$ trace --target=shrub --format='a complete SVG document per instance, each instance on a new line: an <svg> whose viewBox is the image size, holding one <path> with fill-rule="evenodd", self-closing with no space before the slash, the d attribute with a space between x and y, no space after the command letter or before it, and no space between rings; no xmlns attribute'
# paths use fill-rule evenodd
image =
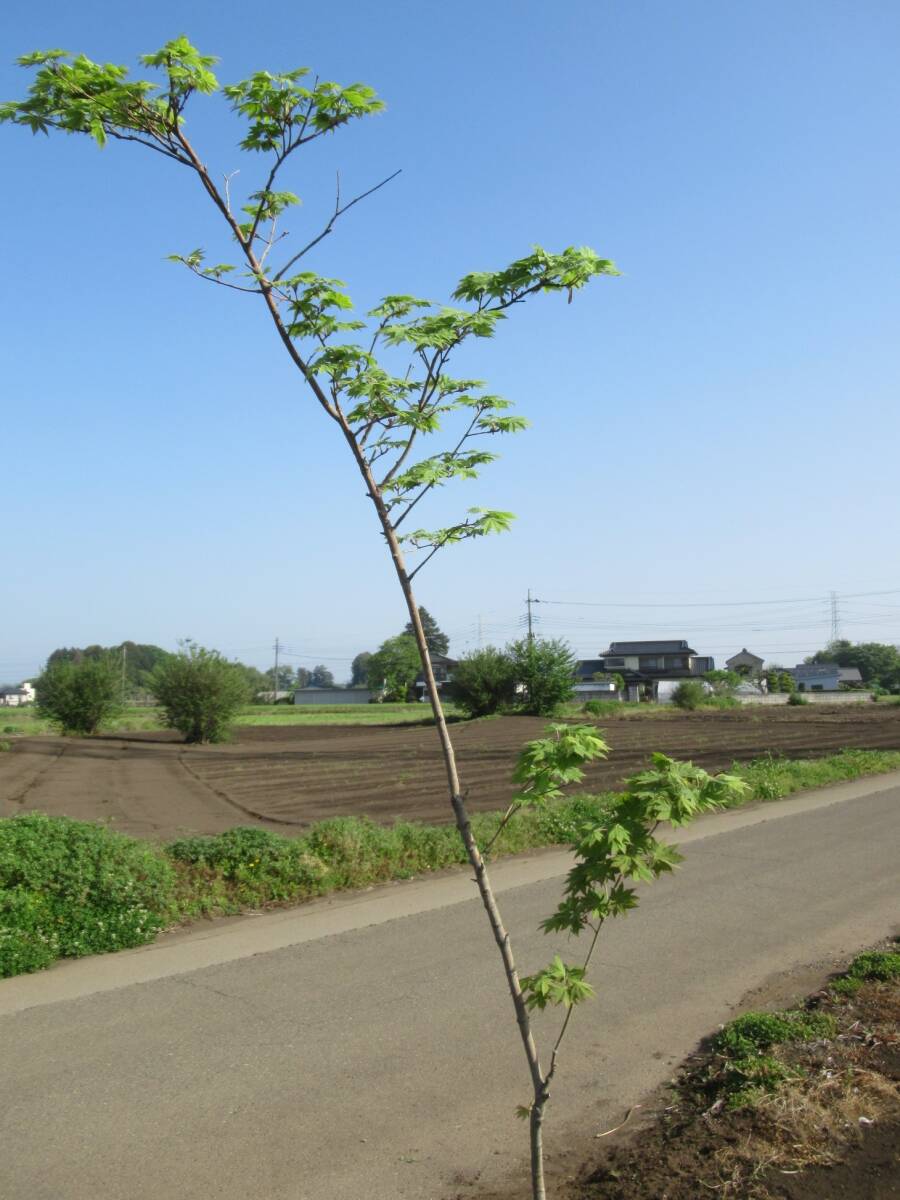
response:
<svg viewBox="0 0 900 1200"><path fill-rule="evenodd" d="M557 639L526 638L512 643L506 649L513 663L516 682L522 689L521 710L530 715L551 716L559 706L572 698L574 691L576 661L568 644L564 641Z"/></svg>
<svg viewBox="0 0 900 1200"><path fill-rule="evenodd" d="M582 711L586 714L593 716L604 716L613 714L619 712L622 708L622 702L614 700L601 700L593 699L585 702L582 707Z"/></svg>
<svg viewBox="0 0 900 1200"><path fill-rule="evenodd" d="M239 826L216 836L185 838L170 844L165 850L174 861L194 867L207 868L225 882L235 886L231 889L237 902L260 903L300 898L318 893L326 872L324 864L309 852L308 843L303 839L291 839L260 829Z"/></svg>
<svg viewBox="0 0 900 1200"><path fill-rule="evenodd" d="M460 707L471 717L489 715L502 710L512 704L515 698L515 664L507 652L490 646L467 655L460 659L453 673L454 698Z"/></svg>
<svg viewBox="0 0 900 1200"><path fill-rule="evenodd" d="M36 813L0 820L0 977L40 969L61 956L75 957L145 944L167 923L171 912L174 877L166 858L154 848L97 825Z"/></svg>
<svg viewBox="0 0 900 1200"><path fill-rule="evenodd" d="M92 734L121 711L121 679L118 665L106 655L77 662L62 660L49 665L35 683L37 712L65 734Z"/></svg>
<svg viewBox="0 0 900 1200"><path fill-rule="evenodd" d="M229 662L218 652L187 642L179 654L168 656L151 675L151 689L162 709L165 724L180 731L189 743L219 742L226 737L230 726L239 710L249 699L248 685L240 666Z"/></svg>
<svg viewBox="0 0 900 1200"><path fill-rule="evenodd" d="M711 670L703 674L703 679L710 684L715 694L722 696L730 696L734 690L741 682L741 677L738 672L729 670Z"/></svg>
<svg viewBox="0 0 900 1200"><path fill-rule="evenodd" d="M702 682L698 680L683 680L676 688L672 695L672 702L678 707L684 710L694 711L703 704L707 697L707 692Z"/></svg>
<svg viewBox="0 0 900 1200"><path fill-rule="evenodd" d="M788 695L787 705L792 706L798 706L809 705L810 701L806 696L798 692L793 692Z"/></svg>

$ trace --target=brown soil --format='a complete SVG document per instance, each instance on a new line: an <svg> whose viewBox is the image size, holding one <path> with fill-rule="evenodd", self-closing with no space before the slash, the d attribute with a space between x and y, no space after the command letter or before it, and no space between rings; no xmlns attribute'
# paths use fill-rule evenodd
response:
<svg viewBox="0 0 900 1200"><path fill-rule="evenodd" d="M694 1200L701 1195L716 1195L728 1200L895 1200L900 1196L900 1057L897 1044L897 1017L900 1010L900 987L896 984L868 984L852 999L837 998L827 990L810 999L811 1006L836 1017L839 1034L833 1039L782 1053L806 1071L807 1077L753 1107L731 1112L710 1103L702 1085L713 1067L710 1053L700 1054L685 1066L674 1090L655 1097L653 1123L605 1150L602 1158L583 1171L580 1182L562 1192L566 1200Z"/></svg>
<svg viewBox="0 0 900 1200"><path fill-rule="evenodd" d="M12 752L0 755L0 816L33 810L109 822L113 827L138 836L172 838L187 832L215 833L238 824L256 824L288 833L300 831L313 821L336 815L365 814L385 823L400 817L439 822L449 819L443 770L433 727L398 726L242 727L232 744L191 748L165 732L81 739L38 737L12 739ZM847 747L900 749L900 708L860 707L766 708L707 713L666 714L608 721L605 730L614 750L609 761L590 768L584 786L594 791L613 788L657 750L717 770L771 751L791 757L815 757ZM534 718L510 717L456 724L453 733L472 810L503 808L511 796L510 771L524 742L543 733L547 722Z"/></svg>
<svg viewBox="0 0 900 1200"><path fill-rule="evenodd" d="M833 973L818 965L788 973L746 997L741 1011L807 1007L834 1015L839 1029L835 1038L779 1051L790 1062L805 1069L805 1078L763 1099L759 1106L731 1111L715 1101L709 1081L716 1071L715 1057L705 1046L683 1064L676 1079L627 1113L622 1124L598 1141L596 1133L576 1133L566 1151L547 1154L548 1190L559 1200L696 1200L700 1197L718 1197L722 1200L898 1200L900 1196L900 984L866 984L854 997L838 997L822 985ZM459 1193L453 1200L527 1200L519 1185L505 1189ZM806 999L803 991L814 978L817 991Z"/></svg>

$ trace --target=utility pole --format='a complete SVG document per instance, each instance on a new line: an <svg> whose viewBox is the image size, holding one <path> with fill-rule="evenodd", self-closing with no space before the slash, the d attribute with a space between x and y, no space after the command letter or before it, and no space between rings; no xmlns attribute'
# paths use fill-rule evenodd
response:
<svg viewBox="0 0 900 1200"><path fill-rule="evenodd" d="M127 652L127 644L123 642L122 649L122 664L121 687L121 700L123 707L125 706L126 696L126 674Z"/></svg>
<svg viewBox="0 0 900 1200"><path fill-rule="evenodd" d="M532 611L532 605L535 601L532 600L531 590L529 587L527 595L527 625L528 631L527 635L529 643L532 643L534 639Z"/></svg>
<svg viewBox="0 0 900 1200"><path fill-rule="evenodd" d="M832 643L840 640L840 617L838 605L838 594L834 591L830 591L831 618L831 635L830 639Z"/></svg>
<svg viewBox="0 0 900 1200"><path fill-rule="evenodd" d="M277 703L278 681L279 651L279 639L276 635L274 650L275 655L274 662L273 685L272 693L273 697L273 703Z"/></svg>

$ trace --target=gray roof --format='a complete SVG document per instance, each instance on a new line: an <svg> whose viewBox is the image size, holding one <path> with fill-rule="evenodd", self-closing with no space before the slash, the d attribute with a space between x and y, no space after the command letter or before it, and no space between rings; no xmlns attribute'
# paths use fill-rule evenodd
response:
<svg viewBox="0 0 900 1200"><path fill-rule="evenodd" d="M835 663L823 663L819 664L802 664L790 669L788 673L796 679L804 679L823 678L839 676L841 668Z"/></svg>
<svg viewBox="0 0 900 1200"><path fill-rule="evenodd" d="M750 659L761 664L764 662L764 659L751 652L745 647L726 661L726 665L744 659Z"/></svg>
<svg viewBox="0 0 900 1200"><path fill-rule="evenodd" d="M604 651L604 656L616 656L627 655L679 653L692 655L696 653L685 640L669 640L667 641L650 641L612 642L608 650Z"/></svg>
<svg viewBox="0 0 900 1200"><path fill-rule="evenodd" d="M843 682L862 682L862 677L859 668L853 667L839 667L839 680Z"/></svg>

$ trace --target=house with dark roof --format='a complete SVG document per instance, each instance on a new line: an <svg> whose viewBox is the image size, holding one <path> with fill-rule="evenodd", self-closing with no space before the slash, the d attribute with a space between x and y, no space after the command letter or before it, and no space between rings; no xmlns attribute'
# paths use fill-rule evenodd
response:
<svg viewBox="0 0 900 1200"><path fill-rule="evenodd" d="M660 684L699 677L716 667L713 657L700 655L684 640L612 642L602 656L603 671L620 674L625 679L627 698L634 699L645 696L651 699L661 698ZM672 689L662 688L662 695Z"/></svg>

